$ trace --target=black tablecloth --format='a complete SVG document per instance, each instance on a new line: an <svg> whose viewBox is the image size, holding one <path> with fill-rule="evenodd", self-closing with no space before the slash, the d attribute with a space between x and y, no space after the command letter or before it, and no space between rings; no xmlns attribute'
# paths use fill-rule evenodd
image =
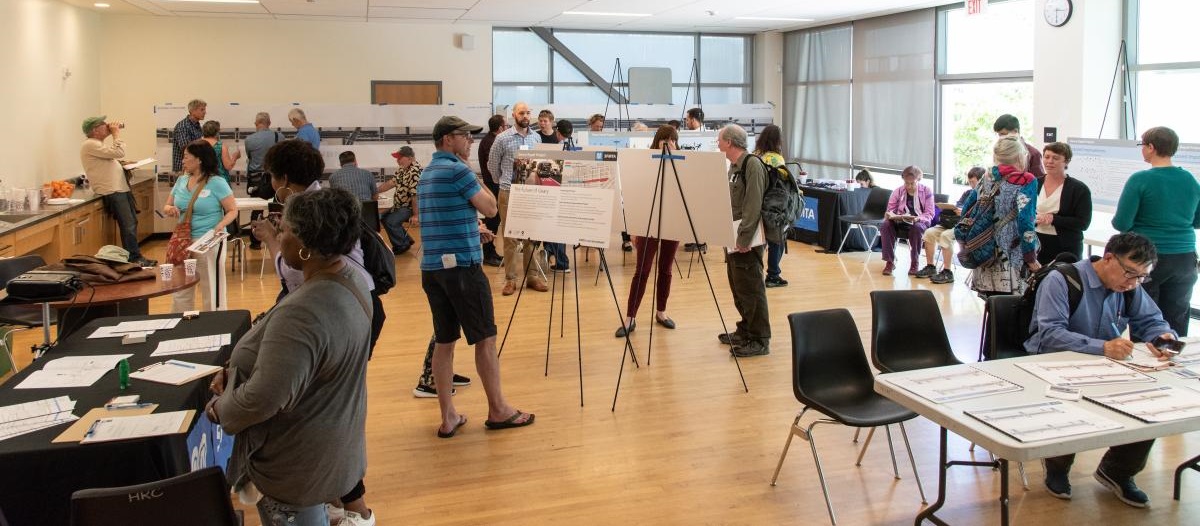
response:
<svg viewBox="0 0 1200 526"><path fill-rule="evenodd" d="M0 441L0 508L13 526L67 525L69 521L69 501L71 493L78 489L130 485L154 481L189 472L190 464L186 434L96 444L52 443L68 426L62 425ZM203 312L197 319L181 321L174 329L156 332L148 337L146 343L125 345L112 338L89 340L85 337L101 326L110 326L122 321L173 317L179 314L95 319L60 343L40 360L11 378L0 387L0 407L65 395L76 401L74 414L81 416L118 395L141 394L141 401L160 404L155 413L192 409L201 411L208 398L208 381L200 380L177 386L132 379L128 389L120 391L116 371L109 372L92 386L62 389L13 389L19 383L49 360L68 355L134 353L129 359L131 371L168 358L149 356L159 341L206 335L230 333L234 344L250 328L250 312L243 311ZM215 353L191 353L172 357L195 363L224 364L232 353L232 344Z"/></svg>
<svg viewBox="0 0 1200 526"><path fill-rule="evenodd" d="M870 191L869 189L859 189L838 191L818 187L802 186L809 209L815 202L816 208L815 215L817 230L811 230L811 221L809 223L810 229L795 228L790 231L791 238L799 241L818 245L826 250L836 251L848 227L839 218L843 215L857 214L862 211ZM867 249L862 237L855 234L847 239L843 251L861 251Z"/></svg>

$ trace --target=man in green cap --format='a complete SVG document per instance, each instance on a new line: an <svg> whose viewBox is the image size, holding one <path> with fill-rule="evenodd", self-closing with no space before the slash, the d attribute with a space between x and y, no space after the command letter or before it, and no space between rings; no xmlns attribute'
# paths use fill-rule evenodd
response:
<svg viewBox="0 0 1200 526"><path fill-rule="evenodd" d="M124 170L119 161L125 155L123 142L119 136L121 127L120 123L108 123L105 116L85 118L82 125L82 130L87 137L81 147L81 163L88 180L95 194L102 196L106 209L117 221L123 246L129 253L129 261L146 266L157 266L157 261L145 259L141 254L138 242L136 208ZM111 135L112 141L106 143Z"/></svg>

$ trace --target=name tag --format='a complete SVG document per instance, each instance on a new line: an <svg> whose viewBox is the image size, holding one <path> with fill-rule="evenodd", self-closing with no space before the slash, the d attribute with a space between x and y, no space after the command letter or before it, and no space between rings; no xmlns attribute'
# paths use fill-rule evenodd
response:
<svg viewBox="0 0 1200 526"><path fill-rule="evenodd" d="M205 198L210 196L211 195L211 191L207 189L205 189L200 192L199 197L201 198Z"/></svg>
<svg viewBox="0 0 1200 526"><path fill-rule="evenodd" d="M451 269L457 267L456 254L443 254L441 258L442 265L444 269Z"/></svg>

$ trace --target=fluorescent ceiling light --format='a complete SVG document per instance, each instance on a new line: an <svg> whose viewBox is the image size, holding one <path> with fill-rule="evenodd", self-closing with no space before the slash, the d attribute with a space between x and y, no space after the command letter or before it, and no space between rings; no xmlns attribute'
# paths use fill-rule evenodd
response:
<svg viewBox="0 0 1200 526"><path fill-rule="evenodd" d="M94 7L101 8L109 8L111 4L103 3L94 3Z"/></svg>
<svg viewBox="0 0 1200 526"><path fill-rule="evenodd" d="M206 3L219 3L242 4L260 4L259 0L165 0L171 2L183 2Z"/></svg>
<svg viewBox="0 0 1200 526"><path fill-rule="evenodd" d="M601 16L632 17L645 17L652 16L652 14L644 13L633 13L611 12L573 11L565 11L561 14L568 15L578 15Z"/></svg>
<svg viewBox="0 0 1200 526"><path fill-rule="evenodd" d="M736 20L770 21L795 22L811 22L815 19L797 18L767 17L739 16L741 17L735 17Z"/></svg>

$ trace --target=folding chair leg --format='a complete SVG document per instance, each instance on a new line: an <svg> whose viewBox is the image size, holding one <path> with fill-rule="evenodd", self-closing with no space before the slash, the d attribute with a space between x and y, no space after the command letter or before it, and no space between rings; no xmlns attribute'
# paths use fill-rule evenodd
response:
<svg viewBox="0 0 1200 526"><path fill-rule="evenodd" d="M861 431L862 428L855 428L855 432L853 437L852 439L852 443L858 443Z"/></svg>
<svg viewBox="0 0 1200 526"><path fill-rule="evenodd" d="M897 462L895 456L894 448L892 438L890 431L890 426L885 425L885 430L889 451L893 466L894 477L897 480L901 479L898 473L898 467Z"/></svg>
<svg viewBox="0 0 1200 526"><path fill-rule="evenodd" d="M857 460L855 464L856 468L857 467L861 466L861 463L866 451L870 444L873 437L875 431L874 427L870 428L866 439L861 449Z"/></svg>
<svg viewBox="0 0 1200 526"><path fill-rule="evenodd" d="M861 234L861 227L856 224L851 224L845 233L842 239L836 252L837 254L841 253L847 238L850 234L852 229L859 229ZM865 235L864 238L865 241Z"/></svg>
<svg viewBox="0 0 1200 526"><path fill-rule="evenodd" d="M1029 485L1027 477L1024 468L1023 462L1018 462L1018 470L1020 474L1024 490L1029 491Z"/></svg>
<svg viewBox="0 0 1200 526"><path fill-rule="evenodd" d="M918 487L922 500L923 505L928 503L924 493L911 447L903 422L900 422L899 425L901 432L908 454L916 483Z"/></svg>
<svg viewBox="0 0 1200 526"><path fill-rule="evenodd" d="M809 426L806 433L808 441L810 445L822 490L832 525L836 525L836 518L832 506L827 485L823 473L823 471L813 436L812 435L812 430L819 422L818 420Z"/></svg>
<svg viewBox="0 0 1200 526"><path fill-rule="evenodd" d="M775 486L776 482L793 439L797 432L797 427L801 418L798 415L793 424L789 430L789 434L775 471L771 480L771 485Z"/></svg>

